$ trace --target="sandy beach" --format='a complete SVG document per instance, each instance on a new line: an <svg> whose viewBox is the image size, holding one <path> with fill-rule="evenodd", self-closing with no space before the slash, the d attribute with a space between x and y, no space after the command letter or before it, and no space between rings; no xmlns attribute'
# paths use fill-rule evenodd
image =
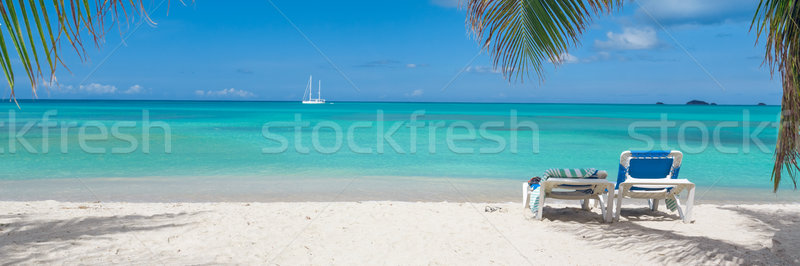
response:
<svg viewBox="0 0 800 266"><path fill-rule="evenodd" d="M699 204L695 210L695 223L681 223L675 213L651 212L642 207L631 206L623 209L621 221L610 224L601 223L599 210L583 211L575 205L550 205L544 210L545 221L534 220L530 212L515 203L492 204L480 203L374 201L364 202L210 203L93 203L43 201L0 202L0 256L3 264L96 264L107 263L130 264L154 263L173 264L205 264L228 263L286 265L373 264L400 265L480 264L517 265L546 263L551 264L633 265L638 264L800 264L800 206L791 204L725 205ZM489 213L487 206L501 208Z"/></svg>
<svg viewBox="0 0 800 266"><path fill-rule="evenodd" d="M800 132L800 0L479 1L475 0L379 1L0 1L0 64L5 82L0 91L0 265L672 265L800 265Z"/></svg>

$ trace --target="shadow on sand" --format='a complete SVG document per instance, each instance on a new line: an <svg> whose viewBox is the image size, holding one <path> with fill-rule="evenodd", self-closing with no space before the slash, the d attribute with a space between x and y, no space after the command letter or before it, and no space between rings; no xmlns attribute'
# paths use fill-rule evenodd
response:
<svg viewBox="0 0 800 266"><path fill-rule="evenodd" d="M49 253L73 249L90 240L119 238L118 234L127 234L132 239L131 244L136 246L144 252L147 252L146 244L137 240L136 235L144 231L158 230L166 228L185 226L187 223L175 223L198 213L179 213L177 214L160 214L147 216L141 215L112 216L77 218L61 220L31 220L24 216L5 215L1 218L7 221L11 218L12 222L0 224L0 256L2 265L48 262L42 259ZM91 248L107 250L111 247L95 246ZM89 256L92 254L70 254L77 257ZM38 251L27 255L26 252L31 249Z"/></svg>
<svg viewBox="0 0 800 266"><path fill-rule="evenodd" d="M770 246L763 243L753 243L749 245L738 244L723 240L702 236L681 234L680 230L671 230L676 226L661 226L670 229L665 230L642 225L642 221L666 222L671 221L678 223L681 219L676 215L659 211L651 212L648 208L622 209L622 221L610 224L599 223L599 215L577 209L567 208L563 210L545 208L544 216L549 220L563 222L558 225L558 230L575 234L578 239L585 240L588 244L618 250L630 250L632 264L642 264L646 261L637 261L639 257L645 256L664 264L735 264L758 265L800 265L800 254L797 250L800 245L800 214L796 212L770 211L736 207L717 207L721 210L733 211L747 220L745 224L738 225L742 232L729 232L733 234L754 231L772 235ZM560 212L571 211L572 216Z"/></svg>

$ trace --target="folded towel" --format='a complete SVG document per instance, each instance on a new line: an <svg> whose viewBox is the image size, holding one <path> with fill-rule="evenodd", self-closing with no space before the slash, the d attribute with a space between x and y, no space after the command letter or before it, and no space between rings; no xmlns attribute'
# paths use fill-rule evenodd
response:
<svg viewBox="0 0 800 266"><path fill-rule="evenodd" d="M542 176L541 181L544 181L550 178L574 178L578 179L587 178L597 178L599 170L592 168L572 169L556 168L552 168L545 171L544 175ZM539 199L540 193L542 193L539 181L532 178L529 184L532 188L529 207L535 216L537 214L539 207ZM593 191L587 189L587 193L592 193Z"/></svg>
<svg viewBox="0 0 800 266"><path fill-rule="evenodd" d="M554 168L546 170L542 180L546 180L548 178L588 178L593 176L597 174L598 170L591 168L574 169Z"/></svg>
<svg viewBox="0 0 800 266"><path fill-rule="evenodd" d="M668 209L669 209L672 211L676 211L677 209L677 201L674 199L666 199L665 202L666 205Z"/></svg>

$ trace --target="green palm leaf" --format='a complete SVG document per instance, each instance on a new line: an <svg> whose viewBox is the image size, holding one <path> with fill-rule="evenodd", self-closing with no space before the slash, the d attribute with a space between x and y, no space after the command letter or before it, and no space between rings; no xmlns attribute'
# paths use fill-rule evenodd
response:
<svg viewBox="0 0 800 266"><path fill-rule="evenodd" d="M755 27L758 38L765 38L766 43L765 62L774 74L775 69L779 70L782 81L783 92L782 101L782 108L778 138L775 150L775 161L772 173L773 186L776 192L781 181L784 170L788 173L795 189L797 188L797 174L800 169L798 165L800 146L800 102L800 48L800 5L797 0L761 0L751 25L751 29Z"/></svg>
<svg viewBox="0 0 800 266"><path fill-rule="evenodd" d="M549 61L558 63L569 48L578 45L580 36L590 22L592 15L607 12L616 7L621 6L623 0L469 0L466 5L468 14L467 23L476 37L490 53L494 60L494 67L499 68L508 79L519 79L528 73L527 70L533 70L541 81L544 72L543 63Z"/></svg>
<svg viewBox="0 0 800 266"><path fill-rule="evenodd" d="M47 6L44 0L16 0L0 0L0 15L3 24L0 28L0 65L11 90L10 99L16 100L15 87L15 70L13 66L9 46L12 46L29 80L35 96L37 83L42 76L43 69L40 59L47 59L45 67L49 72L50 81L54 80L57 65L61 63L59 46L64 36L81 59L85 60L85 51L83 47L83 36L89 35L97 47L101 43L104 36L106 23L129 22L131 18L139 17L151 23L141 0L118 0L96 1L92 3L87 0L54 0ZM55 16L51 16L47 9L55 10ZM120 16L121 9L124 16ZM10 39L8 43L6 36Z"/></svg>

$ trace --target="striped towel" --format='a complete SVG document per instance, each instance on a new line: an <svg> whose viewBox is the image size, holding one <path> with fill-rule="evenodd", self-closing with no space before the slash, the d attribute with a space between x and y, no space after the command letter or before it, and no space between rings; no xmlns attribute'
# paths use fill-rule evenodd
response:
<svg viewBox="0 0 800 266"><path fill-rule="evenodd" d="M546 170L542 180L545 180L550 177L557 178L585 178L590 177L596 174L598 170L591 168L568 169L562 168L552 168L547 170Z"/></svg>
<svg viewBox="0 0 800 266"><path fill-rule="evenodd" d="M667 199L666 198L665 203L668 209L672 211L676 211L677 209L677 201L674 199Z"/></svg>
<svg viewBox="0 0 800 266"><path fill-rule="evenodd" d="M550 178L574 178L578 179L585 178L589 178L595 176L599 170L592 168L566 169L567 168L552 168L545 171L544 175L542 176L541 180L544 181ZM539 207L539 199L540 193L543 193L539 184L531 184L532 189L530 200L530 208L534 215L536 215L538 211Z"/></svg>

